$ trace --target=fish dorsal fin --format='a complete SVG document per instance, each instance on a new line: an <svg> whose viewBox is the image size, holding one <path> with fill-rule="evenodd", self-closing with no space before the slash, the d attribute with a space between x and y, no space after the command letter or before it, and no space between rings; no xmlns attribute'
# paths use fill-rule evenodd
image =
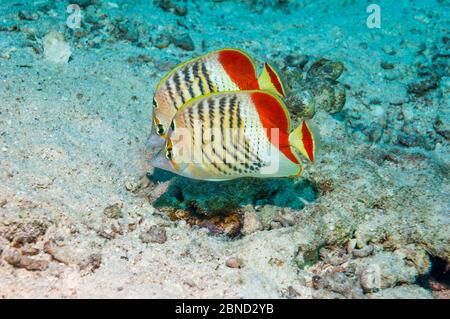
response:
<svg viewBox="0 0 450 319"><path fill-rule="evenodd" d="M281 80L279 76L275 70L267 63L265 63L261 74L258 80L260 89L264 90L277 95L281 97L285 97L286 96L284 88Z"/></svg>
<svg viewBox="0 0 450 319"><path fill-rule="evenodd" d="M294 153L292 153L289 141L290 121L288 110L282 101L277 97L267 92L261 91L256 91L251 93L252 102L255 106L262 124L263 128L265 128L269 141L281 151L288 159L297 164L299 162ZM278 139L274 140L271 129L278 129L279 131Z"/></svg>
<svg viewBox="0 0 450 319"><path fill-rule="evenodd" d="M257 76L256 66L252 58L248 54L243 51L236 49L223 49L215 52L218 54L218 59L225 71L233 82L237 85L240 90L254 90L259 88Z"/></svg>
<svg viewBox="0 0 450 319"><path fill-rule="evenodd" d="M310 123L305 120L303 120L299 126L289 135L289 140L290 144L309 160L309 161L314 162L315 158L316 138Z"/></svg>

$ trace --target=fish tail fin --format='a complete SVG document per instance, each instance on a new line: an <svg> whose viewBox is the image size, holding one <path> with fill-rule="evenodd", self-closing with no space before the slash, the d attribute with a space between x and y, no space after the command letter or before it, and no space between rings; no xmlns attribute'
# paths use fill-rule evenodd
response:
<svg viewBox="0 0 450 319"><path fill-rule="evenodd" d="M259 85L261 90L267 91L271 93L282 97L286 96L284 88L281 80L279 76L275 70L267 63L265 63L261 74L258 80Z"/></svg>
<svg viewBox="0 0 450 319"><path fill-rule="evenodd" d="M312 128L310 124L306 120L302 120L301 124L289 135L289 141L291 145L310 161L313 162L315 161L315 152L316 138Z"/></svg>

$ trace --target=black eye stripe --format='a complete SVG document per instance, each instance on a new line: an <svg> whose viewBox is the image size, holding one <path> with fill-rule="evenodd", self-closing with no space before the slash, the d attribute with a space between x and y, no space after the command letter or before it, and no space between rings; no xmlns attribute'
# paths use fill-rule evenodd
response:
<svg viewBox="0 0 450 319"><path fill-rule="evenodd" d="M153 107L156 108L158 107L157 104L156 100L157 99L153 98Z"/></svg>
<svg viewBox="0 0 450 319"><path fill-rule="evenodd" d="M160 135L164 134L164 126L162 124L158 124L156 127L156 132L159 136Z"/></svg>
<svg viewBox="0 0 450 319"><path fill-rule="evenodd" d="M168 148L166 152L166 157L170 160L174 159L173 158L173 155L170 148L170 151Z"/></svg>

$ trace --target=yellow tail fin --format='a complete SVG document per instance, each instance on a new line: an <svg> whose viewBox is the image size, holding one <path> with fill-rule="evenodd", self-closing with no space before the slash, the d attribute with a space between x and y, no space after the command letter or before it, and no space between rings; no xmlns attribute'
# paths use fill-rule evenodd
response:
<svg viewBox="0 0 450 319"><path fill-rule="evenodd" d="M314 134L309 123L304 119L299 126L289 135L289 143L311 162L314 162L315 158L315 149L316 143Z"/></svg>
<svg viewBox="0 0 450 319"><path fill-rule="evenodd" d="M264 90L281 97L285 97L285 91L281 80L279 76L275 70L267 63L265 63L261 74L258 80L259 84L261 90Z"/></svg>

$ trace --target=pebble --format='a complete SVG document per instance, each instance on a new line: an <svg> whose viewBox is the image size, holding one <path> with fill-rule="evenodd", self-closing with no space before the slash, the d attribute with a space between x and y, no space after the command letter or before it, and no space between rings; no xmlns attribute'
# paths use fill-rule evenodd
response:
<svg viewBox="0 0 450 319"><path fill-rule="evenodd" d="M381 271L378 265L371 265L362 271L362 272L360 276L360 282L361 286L366 293L378 291L381 287Z"/></svg>
<svg viewBox="0 0 450 319"><path fill-rule="evenodd" d="M382 49L384 53L388 54L389 55L395 55L396 53L395 49L392 46L388 45L384 45Z"/></svg>
<svg viewBox="0 0 450 319"><path fill-rule="evenodd" d="M256 232L262 230L263 227L261 222L254 212L248 211L244 214L243 226L241 232L244 235L248 235Z"/></svg>
<svg viewBox="0 0 450 319"><path fill-rule="evenodd" d="M4 260L11 265L18 268L23 268L27 270L34 271L42 271L48 268L48 261L35 259L25 256L21 255L18 250L14 249L9 249L4 251L2 255Z"/></svg>
<svg viewBox="0 0 450 319"><path fill-rule="evenodd" d="M275 222L281 223L282 227L290 227L295 225L295 223L294 216L291 214L286 212L278 211L273 220Z"/></svg>
<svg viewBox="0 0 450 319"><path fill-rule="evenodd" d="M1 199L0 202L0 208L2 208L7 204L7 200L5 199Z"/></svg>
<svg viewBox="0 0 450 319"><path fill-rule="evenodd" d="M179 16L183 16L187 15L188 12L186 7L183 7L179 6L171 1L172 0L156 0L155 3L155 4L163 10L167 12L170 12L175 14Z"/></svg>
<svg viewBox="0 0 450 319"><path fill-rule="evenodd" d="M308 63L309 59L310 58L306 55L290 54L285 57L284 60L287 66L292 67L298 68L299 69L303 69L304 66Z"/></svg>
<svg viewBox="0 0 450 319"><path fill-rule="evenodd" d="M395 65L387 62L381 62L380 65L383 69L388 70L394 69L395 66L393 66Z"/></svg>
<svg viewBox="0 0 450 319"><path fill-rule="evenodd" d="M155 243L162 244L166 242L167 238L166 231L164 227L156 226L151 226L149 230L147 231L142 232L139 237L143 243Z"/></svg>
<svg viewBox="0 0 450 319"><path fill-rule="evenodd" d="M196 48L195 47L194 43L190 35L186 33L183 33L183 34L176 36L173 38L172 39L172 43L177 47L184 50L188 51L192 51Z"/></svg>
<svg viewBox="0 0 450 319"><path fill-rule="evenodd" d="M44 252L48 254L55 260L66 265L78 265L81 269L89 272L94 270L100 267L102 261L102 257L100 253L83 252L78 249L73 249L67 246L60 246L56 244L54 240L50 240L44 244Z"/></svg>
<svg viewBox="0 0 450 319"><path fill-rule="evenodd" d="M118 203L116 203L114 204L109 206L104 209L104 215L108 217L109 218L116 219L121 218L123 217L123 213L121 209L123 205Z"/></svg>
<svg viewBox="0 0 450 319"><path fill-rule="evenodd" d="M243 264L242 260L239 258L231 257L233 258L229 258L226 262L226 266L230 268L242 268Z"/></svg>
<svg viewBox="0 0 450 319"><path fill-rule="evenodd" d="M354 248L352 252L353 256L356 257L361 258L366 257L372 254L374 250L374 247L371 245L367 245L360 249Z"/></svg>

